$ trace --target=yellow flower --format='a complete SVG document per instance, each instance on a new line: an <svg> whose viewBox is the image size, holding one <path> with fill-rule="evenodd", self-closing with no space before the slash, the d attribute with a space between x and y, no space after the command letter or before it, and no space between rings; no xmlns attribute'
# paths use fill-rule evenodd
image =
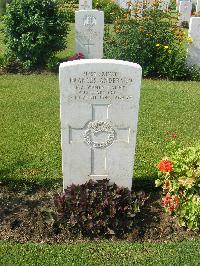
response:
<svg viewBox="0 0 200 266"><path fill-rule="evenodd" d="M156 47L159 47L160 45L161 44L156 44Z"/></svg>
<svg viewBox="0 0 200 266"><path fill-rule="evenodd" d="M170 47L168 46L164 46L164 49L168 49Z"/></svg>
<svg viewBox="0 0 200 266"><path fill-rule="evenodd" d="M190 37L188 37L187 40L188 42L192 42L194 40Z"/></svg>
<svg viewBox="0 0 200 266"><path fill-rule="evenodd" d="M140 32L144 32L144 28L140 28Z"/></svg>

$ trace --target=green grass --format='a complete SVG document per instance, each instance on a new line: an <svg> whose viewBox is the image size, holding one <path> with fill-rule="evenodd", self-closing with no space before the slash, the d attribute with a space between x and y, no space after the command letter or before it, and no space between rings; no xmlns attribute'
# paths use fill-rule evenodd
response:
<svg viewBox="0 0 200 266"><path fill-rule="evenodd" d="M197 144L200 138L200 107L199 103L200 99L200 82L178 82L160 81L144 80L143 83L141 97L139 121L138 129L137 146L135 173L136 177L142 178L148 178L156 174L154 166L163 154L166 144L165 140L166 136L165 132L168 131L172 133L176 133L183 146L189 146Z"/></svg>
<svg viewBox="0 0 200 266"><path fill-rule="evenodd" d="M1 116L0 147L1 151L0 164L0 175L2 180L24 180L28 181L37 180L40 182L61 181L62 176L61 169L60 133L59 112L59 92L58 77L55 75L46 75L2 75L0 78L0 86L1 104L0 108ZM200 120L199 116L200 112L200 82L175 82L144 80L142 87L138 130L135 169L135 174L136 180L154 180L156 173L155 164L163 155L165 131L176 132L184 146L196 145L200 138Z"/></svg>
<svg viewBox="0 0 200 266"><path fill-rule="evenodd" d="M35 176L41 179L57 179L61 177L61 165L60 142L59 115L59 102L58 79L56 75L32 75L28 76L16 75L11 76L1 76L0 81L0 90L2 94L0 112L1 110L1 128L0 139L1 155L0 170L3 177L8 177L16 180L22 178L33 179Z"/></svg>
<svg viewBox="0 0 200 266"><path fill-rule="evenodd" d="M100 265L146 265L150 265L154 266L161 265L173 266L177 265L192 266L199 265L200 257L200 240L190 240L186 241L174 243L152 244L148 243L140 244L125 242L121 242L105 241L97 242L79 243L60 245L34 244L18 244L6 242L2 242L0 246L0 263L2 266L21 265L41 265L39 266L47 265L85 265L89 266Z"/></svg>
<svg viewBox="0 0 200 266"><path fill-rule="evenodd" d="M72 56L75 52L75 31L74 24L71 23L69 27L70 30L68 35L67 38L67 47L66 49L62 51L57 54L58 58L62 60L62 59L66 60L68 58L66 57Z"/></svg>

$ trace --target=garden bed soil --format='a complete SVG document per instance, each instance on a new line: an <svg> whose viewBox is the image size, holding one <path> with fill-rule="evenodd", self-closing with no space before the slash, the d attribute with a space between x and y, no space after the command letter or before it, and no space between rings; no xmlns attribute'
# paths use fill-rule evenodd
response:
<svg viewBox="0 0 200 266"><path fill-rule="evenodd" d="M9 187L0 183L0 240L11 240L23 243L28 241L38 243L62 243L80 239L82 241L85 239L81 238L73 238L65 230L59 230L54 225L52 221L47 214L49 210L53 207L53 194L57 191L42 188L38 188L34 191L28 193L24 191L19 192L11 190ZM145 205L137 217L137 222L133 231L124 238L130 241L136 241L141 242L145 241L152 242L165 242L200 237L199 233L186 230L178 226L174 217L171 217L164 212L161 203L162 194L159 190L145 192L149 193L149 197Z"/></svg>

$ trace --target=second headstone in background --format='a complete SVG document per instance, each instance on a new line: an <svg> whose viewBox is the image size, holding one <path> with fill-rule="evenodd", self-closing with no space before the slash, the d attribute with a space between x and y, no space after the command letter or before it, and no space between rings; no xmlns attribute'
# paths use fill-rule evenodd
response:
<svg viewBox="0 0 200 266"><path fill-rule="evenodd" d="M196 7L196 13L199 14L200 14L200 0L197 0Z"/></svg>
<svg viewBox="0 0 200 266"><path fill-rule="evenodd" d="M79 10L91 10L92 8L92 0L79 0Z"/></svg>
<svg viewBox="0 0 200 266"><path fill-rule="evenodd" d="M159 9L164 11L168 11L170 3L170 0L164 0L160 1L159 5Z"/></svg>
<svg viewBox="0 0 200 266"><path fill-rule="evenodd" d="M191 37L191 43L189 44L188 51L188 63L189 65L193 65L199 68L200 68L200 17L192 17L190 21L189 28L189 37Z"/></svg>
<svg viewBox="0 0 200 266"><path fill-rule="evenodd" d="M80 11L76 11L75 14L75 19L76 41L76 52L78 53L82 53L86 59L99 59L103 58L103 47L104 25L104 12L96 10L82 10Z"/></svg>
<svg viewBox="0 0 200 266"><path fill-rule="evenodd" d="M128 3L127 5L128 1L126 0L117 0L117 2L120 7L125 9L128 8Z"/></svg>
<svg viewBox="0 0 200 266"><path fill-rule="evenodd" d="M189 1L180 1L179 8L179 24L181 27L182 23L188 23L189 26L189 23L191 15L192 7L192 3Z"/></svg>

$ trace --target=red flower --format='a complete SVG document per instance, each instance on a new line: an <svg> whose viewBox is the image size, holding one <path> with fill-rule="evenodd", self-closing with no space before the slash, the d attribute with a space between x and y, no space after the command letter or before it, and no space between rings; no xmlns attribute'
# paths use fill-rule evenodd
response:
<svg viewBox="0 0 200 266"><path fill-rule="evenodd" d="M177 134L173 133L172 135L171 133L171 136L174 140L177 136Z"/></svg>
<svg viewBox="0 0 200 266"><path fill-rule="evenodd" d="M170 199L170 195L168 193L165 197L165 198L162 199L162 203L164 206L167 205Z"/></svg>
<svg viewBox="0 0 200 266"><path fill-rule="evenodd" d="M173 166L172 162L171 162L167 159L163 159L159 164L158 166L160 171L163 172L171 172L173 170Z"/></svg>
<svg viewBox="0 0 200 266"><path fill-rule="evenodd" d="M179 204L179 198L175 195L176 196L172 196L172 198L169 198L166 202L167 194L166 197L162 200L165 200L165 202L163 202L164 206L166 206L170 212L171 213L173 213L177 208Z"/></svg>
<svg viewBox="0 0 200 266"><path fill-rule="evenodd" d="M171 203L168 208L168 209L171 213L174 212L175 208L173 204L174 203Z"/></svg>

